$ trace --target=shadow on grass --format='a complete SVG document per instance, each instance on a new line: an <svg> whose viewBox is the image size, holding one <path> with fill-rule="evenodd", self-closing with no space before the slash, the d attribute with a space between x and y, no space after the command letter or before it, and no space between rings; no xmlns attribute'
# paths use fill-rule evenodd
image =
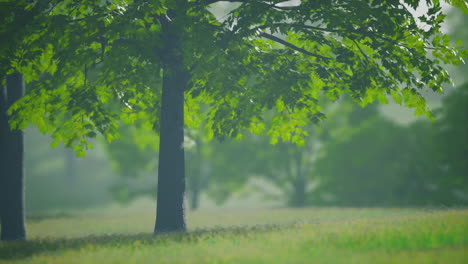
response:
<svg viewBox="0 0 468 264"><path fill-rule="evenodd" d="M37 254L50 253L65 250L77 250L91 246L105 246L124 247L132 244L138 241L139 245L146 245L163 246L169 243L195 243L201 240L205 240L219 236L227 236L231 235L242 236L247 236L252 234L252 232L259 233L263 233L291 228L295 225L286 226L280 225L259 225L257 226L204 229L181 233L166 233L154 235L150 234L120 235L122 234L95 235L77 238L61 239L54 239L50 238L42 239L37 239L26 241L0 242L0 260L10 260L27 258Z"/></svg>
<svg viewBox="0 0 468 264"><path fill-rule="evenodd" d="M28 222L40 222L45 220L56 219L66 219L76 217L76 215L71 214L63 212L57 212L59 213L49 214L45 214L43 215L39 214L27 215L26 218Z"/></svg>

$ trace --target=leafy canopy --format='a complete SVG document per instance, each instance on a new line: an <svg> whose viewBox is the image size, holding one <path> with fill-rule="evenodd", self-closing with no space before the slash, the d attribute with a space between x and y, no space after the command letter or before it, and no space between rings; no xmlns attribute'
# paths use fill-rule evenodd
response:
<svg viewBox="0 0 468 264"><path fill-rule="evenodd" d="M280 1L228 0L239 3L222 18L216 18L211 11L217 4L217 0L166 0L154 1L136 0L70 1L66 0L34 1L23 0L2 2L2 21L0 31L2 39L10 38L12 42L0 44L1 70L2 74L18 71L24 74L29 84L27 95L9 110L13 115L12 125L22 128L28 123L36 124L42 132L51 132L57 142L63 141L81 151L88 137L94 137L97 131L104 134L109 141L115 136L119 120L159 129L158 121L161 92L162 74L166 68L162 61L166 61L163 23L168 23L181 41L177 51L183 58L183 66L190 74L190 81L186 91L186 112L199 113L199 102L210 106L209 112L200 119L186 114L186 125L196 128L204 118L210 136L222 137L226 136L239 137L242 129L246 128L255 133L265 133L276 139L291 140L299 144L307 133L304 128L310 120L316 122L324 118L319 99L334 100L347 93L358 103L364 106L377 100L385 104L389 95L398 103L415 109L417 115L432 116L420 91L427 89L441 92L444 84L451 81L442 64L460 64L465 51L453 46L449 37L441 32L441 25L445 18L438 0L427 0L428 11L417 18L412 11L418 7L421 1L374 0L370 1L327 0L321 1ZM452 0L447 2L468 13L467 2ZM266 118L262 113L269 110L273 113Z"/></svg>

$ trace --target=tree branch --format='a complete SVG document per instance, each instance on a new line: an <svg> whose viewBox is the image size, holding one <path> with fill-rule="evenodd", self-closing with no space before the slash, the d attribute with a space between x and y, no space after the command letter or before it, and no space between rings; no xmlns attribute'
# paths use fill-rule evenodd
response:
<svg viewBox="0 0 468 264"><path fill-rule="evenodd" d="M199 0L203 3L207 5L210 5L214 3L221 2L241 3L246 3L253 2L250 0ZM258 2L260 3L268 6L274 8L282 10L289 10L292 8L285 6L278 6L275 4L270 4L263 2Z"/></svg>
<svg viewBox="0 0 468 264"><path fill-rule="evenodd" d="M363 27L356 29L330 29L319 27L294 23L284 23L281 22L277 23L272 23L272 26L279 26L283 25L288 26L297 27L314 30L326 32L335 33L343 32L360 34L366 36L377 38L388 42L393 44L397 46L403 47L409 50L414 51L414 49L403 44L395 40L382 36L374 32L367 30ZM267 25L263 25L252 28L251 30L264 29L271 28L271 26ZM426 46L425 45L424 49L435 49L434 47ZM358 46L359 50L361 48Z"/></svg>
<svg viewBox="0 0 468 264"><path fill-rule="evenodd" d="M363 52L363 51L357 42L353 39L352 41L353 41L359 50L362 55L363 55L367 62L368 64L369 62L368 56Z"/></svg>
<svg viewBox="0 0 468 264"><path fill-rule="evenodd" d="M213 4L214 3L223 1L226 2L235 2L244 3L248 1L249 0L201 0L201 2L203 2L207 5Z"/></svg>
<svg viewBox="0 0 468 264"><path fill-rule="evenodd" d="M312 53L284 40L277 37L273 35L266 33L263 32L259 33L260 36L271 40L302 53L310 56L315 57L320 59L331 60L332 58L327 57Z"/></svg>
<svg viewBox="0 0 468 264"><path fill-rule="evenodd" d="M307 25L295 23L287 23L279 22L277 23L273 23L270 25L275 26L279 26L283 25L287 26L296 27L321 31L333 33L344 32L357 33L362 32L362 29L347 30L345 29L330 29L318 27ZM262 29L271 28L271 26L267 25L262 25L254 28L251 30Z"/></svg>

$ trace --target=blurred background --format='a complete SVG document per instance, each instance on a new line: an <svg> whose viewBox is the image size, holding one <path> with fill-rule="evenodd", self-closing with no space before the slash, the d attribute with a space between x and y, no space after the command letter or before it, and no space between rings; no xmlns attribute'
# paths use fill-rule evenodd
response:
<svg viewBox="0 0 468 264"><path fill-rule="evenodd" d="M298 207L313 206L382 207L468 206L468 92L467 65L455 68L448 68L454 79L454 87L447 87L445 95L427 93L428 102L434 112L435 122L423 117L415 117L412 111L395 104L390 98L388 105L371 105L363 109L344 98L325 107L328 119L318 125L312 125L307 129L310 134L303 146L282 142L271 146L269 138L245 134L242 140L209 141L202 129L186 131L186 148L187 206L190 210L224 208ZM25 130L26 146L26 203L28 215L59 214L79 210L109 206L125 206L135 202L154 203L157 177L157 136L148 129L123 126L121 132L122 136L111 143L99 138L91 143L95 146L82 158L78 158L71 150L61 147L51 148L51 139L32 128ZM468 42L468 17L457 10L447 10L448 16L446 31L452 34L454 40L461 39L465 47ZM224 13L231 7L227 4L221 4L213 11L221 20Z"/></svg>

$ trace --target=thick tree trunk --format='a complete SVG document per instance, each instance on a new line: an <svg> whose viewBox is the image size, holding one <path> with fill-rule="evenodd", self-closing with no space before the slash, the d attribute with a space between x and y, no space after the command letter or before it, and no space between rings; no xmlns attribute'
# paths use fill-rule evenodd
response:
<svg viewBox="0 0 468 264"><path fill-rule="evenodd" d="M183 142L184 140L184 91L186 87L188 79L188 72L184 69L180 50L179 39L174 28L173 29L169 22L163 24L164 37L163 39L165 48L162 52L163 68L163 77L162 98L160 116L160 145L158 171L157 205L155 233L175 232L182 232L186 230L184 201L185 187L185 166Z"/></svg>
<svg viewBox="0 0 468 264"><path fill-rule="evenodd" d="M23 146L23 132L19 130L10 130L8 123L8 115L5 113L7 108L24 95L25 86L24 85L23 74L15 73L7 76L7 87L3 89L0 98L0 142L1 146L0 155L1 164L0 169L0 210L1 232L1 240L9 241L10 240L25 240L26 236L24 210L24 181L23 158L24 147Z"/></svg>
<svg viewBox="0 0 468 264"><path fill-rule="evenodd" d="M185 172L183 140L184 140L184 116L183 112L184 102L184 85L181 81L182 77L178 71L165 70L164 74L160 126L160 143L158 177L157 209L155 233L168 232L177 232L186 230L184 206L185 180Z"/></svg>

